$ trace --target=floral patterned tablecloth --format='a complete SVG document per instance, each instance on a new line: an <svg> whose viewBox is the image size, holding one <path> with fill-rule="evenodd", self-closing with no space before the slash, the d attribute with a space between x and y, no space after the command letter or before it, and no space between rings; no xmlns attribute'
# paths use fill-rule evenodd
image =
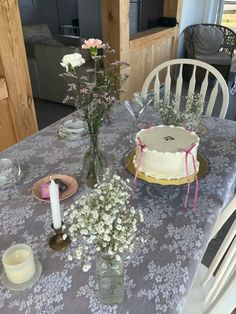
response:
<svg viewBox="0 0 236 314"><path fill-rule="evenodd" d="M146 241L137 246L130 258L125 260L125 300L121 305L105 306L99 304L95 281L95 267L84 273L76 262L67 260L68 251L55 252L48 245L48 239L52 236L51 223L52 222L50 205L39 201L31 196L32 184L42 177L54 173L67 174L76 177L79 183L79 189L75 195L60 204L63 211L82 193L86 193L86 189L81 182L81 172L83 156L89 141L86 136L76 141L62 140L57 134L60 122L54 124L1 153L1 157L13 158L18 155L24 174L17 188L27 193L20 200L12 201L6 193L0 193L0 246L1 256L5 249L16 243L26 243L32 247L35 255L42 264L43 272L38 282L30 289L23 291L8 291L0 282L0 312L8 314L13 313L38 313L43 314L63 313L131 314L180 313L198 266L206 249L209 238L217 217L234 193L236 182L236 122L214 118L204 118L202 122L208 129L206 134L201 137L200 150L210 162L210 170L207 176L199 181L199 196L196 210L192 210L195 187L192 183L189 201L189 209L183 211L183 202L187 186L167 187L151 184L138 180L135 193L136 207L144 212L144 223L141 227ZM104 127L101 133L101 145L109 159L110 168L121 170L123 155L129 146L127 136L130 131L131 122L125 109L120 107L113 117L112 124ZM1 264L0 271L4 269Z"/></svg>

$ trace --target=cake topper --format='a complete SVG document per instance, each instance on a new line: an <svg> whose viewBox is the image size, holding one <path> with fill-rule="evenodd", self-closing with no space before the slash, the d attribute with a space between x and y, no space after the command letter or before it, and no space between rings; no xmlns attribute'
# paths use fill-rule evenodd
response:
<svg viewBox="0 0 236 314"><path fill-rule="evenodd" d="M172 140L176 140L171 136L167 136L162 139L165 139L167 141Z"/></svg>

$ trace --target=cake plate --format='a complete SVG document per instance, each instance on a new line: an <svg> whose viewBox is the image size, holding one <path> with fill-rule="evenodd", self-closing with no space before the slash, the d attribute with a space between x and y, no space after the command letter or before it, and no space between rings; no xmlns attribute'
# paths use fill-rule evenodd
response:
<svg viewBox="0 0 236 314"><path fill-rule="evenodd" d="M142 172L139 172L137 178L147 182L150 183L162 185L180 185L187 184L188 182L187 177L182 178L178 179L173 179L169 180L165 179L157 179L153 177L146 175ZM198 162L199 160L199 164L198 179L200 179L206 176L210 169L209 162L203 154L198 152L197 157ZM136 151L132 151L127 154L124 159L124 165L126 169L130 174L135 175L136 169L133 163L133 159ZM195 181L195 179L194 175L190 175L192 176L189 176L189 182L191 183Z"/></svg>

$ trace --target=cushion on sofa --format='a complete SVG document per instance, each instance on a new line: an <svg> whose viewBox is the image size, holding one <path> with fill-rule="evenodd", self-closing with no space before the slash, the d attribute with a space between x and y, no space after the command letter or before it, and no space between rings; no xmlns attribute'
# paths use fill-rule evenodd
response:
<svg viewBox="0 0 236 314"><path fill-rule="evenodd" d="M231 63L231 56L227 54L224 52L217 52L217 53L209 55L199 54L195 54L196 59L210 64L221 65L230 65Z"/></svg>
<svg viewBox="0 0 236 314"><path fill-rule="evenodd" d="M47 38L52 39L52 35L47 24L43 23L42 24L28 25L24 25L23 28L24 39L26 42L31 40L33 36L43 36Z"/></svg>
<svg viewBox="0 0 236 314"><path fill-rule="evenodd" d="M221 46L223 42L223 36L224 36L222 31L216 28L209 26L201 25L197 25L193 30L193 42L196 55L197 54L209 55L217 53Z"/></svg>
<svg viewBox="0 0 236 314"><path fill-rule="evenodd" d="M63 44L56 40L52 38L49 38L43 35L36 35L32 37L31 36L30 40L27 41L27 43L34 44L39 44L55 46L63 46Z"/></svg>

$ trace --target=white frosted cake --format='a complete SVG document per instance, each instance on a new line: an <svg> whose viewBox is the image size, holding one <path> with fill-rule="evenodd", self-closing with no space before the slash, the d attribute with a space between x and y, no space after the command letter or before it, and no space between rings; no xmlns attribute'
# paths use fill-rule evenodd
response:
<svg viewBox="0 0 236 314"><path fill-rule="evenodd" d="M199 137L193 132L188 131L182 127L166 126L161 125L147 129L142 129L136 136L136 143L140 138L141 144L146 145L143 149L142 158L140 157L141 149L139 145L136 146L136 153L134 159L134 165L137 169L139 165L139 171L157 179L178 179L186 177L186 170L185 157L186 153L178 150L190 148L192 144L196 145L192 148L191 152L196 159L197 155L197 151L199 143ZM189 153L187 161L188 163L188 172L189 176L194 174L194 167L192 157ZM197 160L196 164L197 172L199 168L199 163ZM139 164L141 159L141 164Z"/></svg>

